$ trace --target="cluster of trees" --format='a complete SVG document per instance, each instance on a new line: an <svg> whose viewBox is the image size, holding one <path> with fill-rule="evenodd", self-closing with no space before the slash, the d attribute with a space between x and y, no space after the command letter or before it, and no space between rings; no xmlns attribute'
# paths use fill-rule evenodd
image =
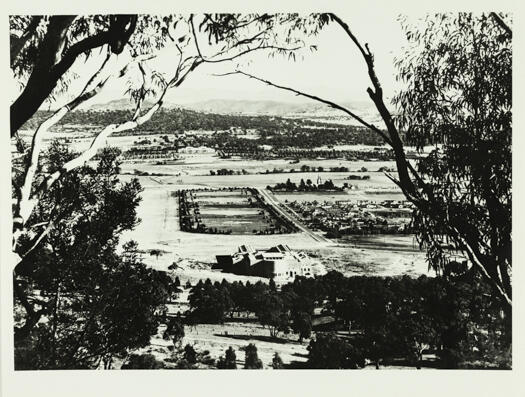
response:
<svg viewBox="0 0 525 397"><path fill-rule="evenodd" d="M392 151L387 149L375 150L361 150L323 149L314 148L308 149L300 149L298 146L285 148L275 148L274 152L278 155L285 158L290 157L310 159L324 158L331 159L337 159L344 158L349 161L368 160L377 160L388 161L394 159ZM329 144L326 146L330 147L333 146Z"/></svg>
<svg viewBox="0 0 525 397"><path fill-rule="evenodd" d="M211 131L229 130L232 128L251 129L271 131L275 133L280 130L290 128L292 122L286 119L280 117L233 115L202 112L179 108L165 109L160 112L145 125L145 129L156 133L165 132L198 130Z"/></svg>
<svg viewBox="0 0 525 397"><path fill-rule="evenodd" d="M389 223L387 219L378 218L359 222L355 221L346 222L334 221L326 222L322 219L318 221L314 219L315 220L310 221L309 226L326 232L326 237L335 239L344 238L344 236L357 235L395 235L400 234L404 235L409 234L413 234L413 230L410 226L410 222L402 223Z"/></svg>
<svg viewBox="0 0 525 397"><path fill-rule="evenodd" d="M128 369L190 369L215 368L216 362L209 354L210 352L206 350L201 352L196 351L193 345L188 343L183 348L179 346L172 350L171 356L161 361L156 358L153 354L149 353L140 354L134 353L128 356L122 364L121 369L127 370Z"/></svg>
<svg viewBox="0 0 525 397"><path fill-rule="evenodd" d="M345 166L326 167L320 166L312 166L304 164L297 170L293 168L289 169L275 168L272 170L266 170L262 173L268 174L275 173L284 173L307 172L349 172L349 168ZM351 175L346 179L356 179L367 180L371 177L367 175L363 176Z"/></svg>
<svg viewBox="0 0 525 397"><path fill-rule="evenodd" d="M511 331L501 313L503 305L494 301L490 295L490 288L475 271L459 268L444 277L431 278L423 276L416 279L408 277L345 277L334 270L318 278L299 278L277 290L273 284L232 282L212 283L208 280L193 286L190 292L190 309L186 316L187 323L220 323L242 313L255 315L260 323L267 326L272 337L293 332L297 334L300 341L310 336L318 318L332 318L310 341L309 365L313 368L351 368L362 367L366 359L378 365L399 362L415 366L421 366L424 352L433 352L440 360L433 364L448 368L483 366L509 367ZM337 331L338 335L324 335L323 331Z"/></svg>
<svg viewBox="0 0 525 397"><path fill-rule="evenodd" d="M370 179L370 175L358 175L352 174L348 176L347 175L346 179L351 180L368 180Z"/></svg>
<svg viewBox="0 0 525 397"><path fill-rule="evenodd" d="M179 221L181 230L188 232L207 233L209 230L202 220L200 213L199 203L194 200L193 192L185 190L177 191L179 210Z"/></svg>
<svg viewBox="0 0 525 397"><path fill-rule="evenodd" d="M372 133L361 127L349 126L335 126L331 124L329 128L325 127L325 123L296 119L292 120L279 117L217 114L199 112L186 109L174 108L176 109L161 109L148 121L143 124L140 130L118 133L114 135L153 134L165 133L176 134L185 131L199 130L204 131L227 131L232 128L253 129L257 130L259 137L254 140L248 140L226 132L215 133L209 136L194 136L195 144L223 148L234 148L247 147L255 148L260 145L271 145L277 148L291 147L312 148L328 145L343 145L356 144L377 145L381 143L376 134ZM53 129L76 125L103 126L113 123L126 121L133 115L132 110L108 110L104 111L79 110L68 113ZM52 115L50 111L40 110L21 128L26 129L34 129L44 120Z"/></svg>
<svg viewBox="0 0 525 397"><path fill-rule="evenodd" d="M254 344L250 344L241 349L245 351L244 369L262 369L263 365L262 361L261 361L258 356L257 348ZM237 369L236 354L231 346L225 351L225 355L220 357L217 363L217 369ZM283 369L284 365L282 360L278 354L279 353L275 353L272 362L272 369Z"/></svg>
<svg viewBox="0 0 525 397"><path fill-rule="evenodd" d="M273 133L271 134L266 131L261 131L259 140L260 144L267 144L277 148L292 147L304 148L305 149L323 146L348 145L358 144L369 145L378 145L382 143L380 137L364 128L352 126L336 126L332 125L328 128L324 127L318 128L314 126L309 126L312 122L309 120L302 121L293 119L300 125L288 130L282 130L277 134Z"/></svg>
<svg viewBox="0 0 525 397"><path fill-rule="evenodd" d="M348 167L342 166L330 167L325 169L324 167L320 166L311 166L306 164L302 164L300 168L300 172L347 172L349 171Z"/></svg>
<svg viewBox="0 0 525 397"><path fill-rule="evenodd" d="M189 324L208 323L222 323L227 319L236 316L255 314L260 323L267 326L272 337L277 337L280 332L287 333L295 329L300 335L301 340L311 334L311 321L307 314L313 311L313 307L309 306L298 297L293 294L283 294L277 290L272 280L269 285L259 281L253 284L249 282L245 284L238 282L230 283L226 281L212 283L208 278L205 282L200 281L191 288L189 297L190 309L186 315L186 320Z"/></svg>
<svg viewBox="0 0 525 397"><path fill-rule="evenodd" d="M176 146L165 146L156 148L146 147L133 147L128 150L124 151L122 155L124 159L175 159L179 156L177 154L178 150Z"/></svg>
<svg viewBox="0 0 525 397"><path fill-rule="evenodd" d="M328 142L320 141L315 145L304 147L302 141L290 138L288 146L283 147L278 143L273 141L271 137L265 140L259 139L252 139L248 140L224 133L219 134L215 134L210 137L201 137L200 140L208 145L213 145L221 150L225 158L233 156L239 156L259 160L265 160L277 158L312 159L324 158L327 159L339 159L343 158L349 161L369 160L371 161L375 160L388 161L394 160L394 153L390 150L373 151L367 150L353 150L319 149L320 146L331 146ZM287 136L285 132L282 136Z"/></svg>
<svg viewBox="0 0 525 397"><path fill-rule="evenodd" d="M267 188L268 190L277 191L299 192L320 191L342 191L347 188L348 188L348 184L346 183L341 187L335 185L331 179L326 180L318 185L312 183L311 179L307 179L306 182L301 178L299 185L293 182L289 179L284 183L278 183L273 186L268 185Z"/></svg>
<svg viewBox="0 0 525 397"><path fill-rule="evenodd" d="M452 266L445 276L431 278L424 276L417 278L405 277L368 277L364 276L346 277L334 270L319 278L298 278L278 291L274 284L255 283L199 281L190 291L190 309L183 317L170 320L166 334L176 345L184 334L183 322L192 326L201 323L222 323L227 320L254 314L259 322L268 327L272 337L293 332L298 335L300 341L310 338L308 360L305 364L293 363L288 366L300 368L345 368L352 369L361 368L371 361L378 369L380 365L435 366L442 368L510 368L511 332L502 315L502 304L491 299L490 288L476 272L463 266ZM214 365L205 353L197 353L187 344L177 362L177 368L195 368L196 362L203 362L221 369L237 369L236 353L230 346ZM245 347L245 368L263 368L254 345ZM282 359L276 354L272 362L272 368L283 368ZM433 354L438 359L424 360L423 353ZM155 368L159 365L152 361Z"/></svg>
<svg viewBox="0 0 525 397"><path fill-rule="evenodd" d="M236 170L230 169L223 168L215 170L210 170L210 175L214 176L216 175L220 176L227 175L246 175L249 173L244 169L240 170Z"/></svg>
<svg viewBox="0 0 525 397"><path fill-rule="evenodd" d="M168 133L196 130L214 131L221 130L228 130L232 127L248 129L267 129L276 131L290 123L285 119L266 116L249 116L206 113L179 108L160 109L153 118L143 125L140 134L149 133L149 134ZM55 128L70 125L90 125L103 126L115 122L121 122L127 120L132 114L132 109L120 109L99 111L95 110L78 110L67 114ZM40 110L24 124L23 129L34 129L44 120L51 115L50 111ZM132 135L133 131L126 133Z"/></svg>
<svg viewBox="0 0 525 397"><path fill-rule="evenodd" d="M356 350L355 357L365 357L378 365L380 361L392 363L394 358L403 358L410 363L420 365L423 351L433 351L439 358L439 366L455 369L459 366L493 366L510 367L510 350L511 330L502 314L503 302L494 302L490 295L490 288L480 275L471 270L461 274L453 273L448 277L428 278L424 276L414 279L406 276L401 278L355 277L345 278L335 272L328 275L329 294L327 304L331 313L343 322L350 332L358 330L357 336L348 341L349 346Z"/></svg>
<svg viewBox="0 0 525 397"><path fill-rule="evenodd" d="M263 172L259 173L269 174L284 173L307 172L348 172L350 168L343 166L328 167L318 166L312 166L304 164L298 169L291 168L287 169L281 168L267 169ZM357 179L366 180L371 179L369 175L362 176L352 175L346 179ZM382 171L381 169L378 171Z"/></svg>

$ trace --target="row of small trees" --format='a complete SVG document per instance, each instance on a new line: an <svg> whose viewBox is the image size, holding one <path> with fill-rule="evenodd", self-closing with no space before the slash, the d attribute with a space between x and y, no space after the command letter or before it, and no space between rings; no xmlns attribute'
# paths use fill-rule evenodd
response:
<svg viewBox="0 0 525 397"><path fill-rule="evenodd" d="M288 178L285 183L278 183L273 186L268 185L267 188L268 190L277 191L286 191L290 192L299 191L341 191L348 187L348 183L344 183L343 187L336 186L331 179L326 180L318 185L312 183L311 179L307 179L306 182L301 178L299 185L293 182Z"/></svg>
<svg viewBox="0 0 525 397"><path fill-rule="evenodd" d="M228 369L238 369L237 362L237 356L234 349L231 346L225 350L225 354L217 360L210 358L208 350L201 353L196 351L192 345L188 344L179 352L175 353L174 358L170 358L164 361L158 361L154 355L149 353L143 354L131 354L120 368L123 369L195 369L199 368L198 364L204 364L207 368ZM258 356L257 347L251 343L241 349L245 352L244 369L263 369L263 364ZM281 369L285 366L277 352L273 357L271 366L275 369ZM174 363L167 366L165 362Z"/></svg>

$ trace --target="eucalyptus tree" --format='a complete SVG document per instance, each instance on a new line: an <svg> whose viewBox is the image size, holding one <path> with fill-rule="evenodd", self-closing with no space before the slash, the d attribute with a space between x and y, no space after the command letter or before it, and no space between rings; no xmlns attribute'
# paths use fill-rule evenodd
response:
<svg viewBox="0 0 525 397"><path fill-rule="evenodd" d="M15 365L17 369L42 369L111 367L114 356L125 356L128 351L148 345L152 334L156 333L163 307L169 296L171 280L167 274L147 268L142 262L135 242L124 243L121 255L118 248L122 233L134 227L138 221L136 214L141 188L136 180L124 183L117 181L118 152L105 150L95 167L86 166L76 169L51 188L50 192L39 204L33 216L36 221L53 216L55 225L46 236L43 243L35 247L18 265L14 273ZM53 145L48 156L54 170L75 155L58 145ZM21 249L27 250L31 243L29 239L21 238L20 243Z"/></svg>
<svg viewBox="0 0 525 397"><path fill-rule="evenodd" d="M91 55L93 50L106 46L114 54L119 54L123 52L131 37L136 32L138 19L137 15L97 15L91 16L58 15L54 16L10 16L10 35L11 67L14 74L18 78L23 89L18 97L11 106L11 137L28 120L49 97L66 88L68 83L72 77L69 71L77 59L87 58Z"/></svg>
<svg viewBox="0 0 525 397"><path fill-rule="evenodd" d="M393 149L397 170L397 177L386 173L415 207L414 222L420 244L426 248L430 265L438 271L459 256L465 256L490 284L510 319L512 304L512 219L511 210L512 198L511 151L512 131L512 34L509 16L497 14L446 13L427 16L420 26L412 26L401 18L408 44L405 54L397 61L398 77L406 86L393 99L394 112L384 96L382 85L376 73L374 56L368 44L363 44L355 35L348 24L335 14L324 14L322 20L338 25L345 33L351 46L357 48L368 74L371 86L366 91L382 119L383 128L377 126L341 104L258 77L239 69L234 72L324 104L345 113L379 136ZM415 164L406 158L405 144L414 144L419 151L426 145L433 146L430 154L421 157Z"/></svg>

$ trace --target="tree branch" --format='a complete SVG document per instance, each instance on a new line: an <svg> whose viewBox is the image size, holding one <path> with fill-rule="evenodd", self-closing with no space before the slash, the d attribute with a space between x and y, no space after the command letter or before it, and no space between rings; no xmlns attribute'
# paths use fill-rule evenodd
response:
<svg viewBox="0 0 525 397"><path fill-rule="evenodd" d="M57 55L63 47L66 37L66 33L69 27L74 20L76 16L52 16L49 21L46 33L38 50L38 56L30 76L24 89L10 108L11 116L11 137L14 136L15 132L32 116L52 91L56 85L58 80L52 81L49 77L49 72L55 63Z"/></svg>
<svg viewBox="0 0 525 397"><path fill-rule="evenodd" d="M143 101L144 101L146 94L145 86L146 84L146 73L143 66L141 62L138 62L138 66L141 73L142 81L139 98L138 98L135 111L133 116L132 119L134 120L139 116Z"/></svg>
<svg viewBox="0 0 525 397"><path fill-rule="evenodd" d="M90 36L72 45L66 52L59 62L53 66L50 72L50 77L54 79L59 79L72 65L79 55L98 47L108 44L110 36L108 32L104 31L94 35L95 36Z"/></svg>
<svg viewBox="0 0 525 397"><path fill-rule="evenodd" d="M76 16L52 16L50 21L47 32L39 49L39 57L23 91L10 107L11 121L11 137L13 137L20 127L29 120L55 88L58 82L69 69L80 55L98 47L109 44L113 53L117 54L121 52L136 27L136 16L128 16L122 17L119 24L119 18L113 18L109 30L97 33L81 40L72 45L57 62L56 57L60 54L65 43L67 31ZM127 24L121 23L127 21Z"/></svg>
<svg viewBox="0 0 525 397"><path fill-rule="evenodd" d="M21 256L19 262L14 266L16 267L23 259L24 258L32 252L49 233L53 227L54 226L54 222L53 221L49 221L47 225L43 231L34 239L33 239L31 247Z"/></svg>
<svg viewBox="0 0 525 397"><path fill-rule="evenodd" d="M32 329L38 322L42 316L47 312L47 308L43 304L43 302L39 303L43 308L35 312L34 306L28 300L28 298L19 282L16 278L15 274L13 274L13 286L15 294L18 299L24 308L27 314L24 325L21 327L15 327L15 340L21 340L27 337Z"/></svg>
<svg viewBox="0 0 525 397"><path fill-rule="evenodd" d="M51 127L57 123L70 111L74 109L94 96L104 87L108 79L103 80L96 84L93 88L89 89L93 84L95 79L100 73L106 65L109 55L109 53L107 58L88 81L82 90L80 95L58 110L50 117L40 124L33 136L30 151L29 162L27 166L22 185L18 193L18 197L17 204L15 208L14 217L17 221L16 226L21 228L29 216L33 207L30 203L31 190L38 165L39 158L42 148L43 139Z"/></svg>
<svg viewBox="0 0 525 397"><path fill-rule="evenodd" d="M100 75L111 57L111 53L108 48L108 50L106 56L102 64L98 69L91 77L88 81L83 89L80 94L80 96L86 92L96 80Z"/></svg>
<svg viewBox="0 0 525 397"><path fill-rule="evenodd" d="M189 69L176 81L171 80L165 87L156 102L144 115L136 117L135 119L118 124L112 124L105 127L93 140L89 148L77 157L64 164L61 169L56 171L52 174L48 175L38 187L35 193L37 198L46 192L63 175L72 170L82 165L93 157L102 144L111 134L125 131L133 129L141 125L150 120L154 113L162 106L164 97L167 91L171 87L177 87L183 82L187 75L197 67L201 62L196 60ZM27 211L31 213L35 204L35 200L32 200ZM175 76L178 76L179 71L178 69ZM129 66L128 63L123 70ZM122 76L122 70L121 72L119 76Z"/></svg>
<svg viewBox="0 0 525 397"><path fill-rule="evenodd" d="M452 230L455 232L456 236L455 236L465 249L469 258L473 264L482 274L489 283L497 290L499 294L503 299L505 304L512 308L512 299L507 293L499 282L496 282L495 278L491 276L490 272L487 269L483 263L483 261L479 259L479 256L468 241L463 237L461 232L457 228L453 227Z"/></svg>
<svg viewBox="0 0 525 397"><path fill-rule="evenodd" d="M367 66L368 74L374 89L368 88L367 92L374 103L383 120L388 132L390 139L390 144L394 151L396 159L396 164L399 177L399 181L404 187L403 191L408 191L412 196L417 196L417 190L409 174L409 168L401 139L398 131L393 121L392 117L383 100L383 91L380 83L375 71L373 56L367 44L363 47L352 32L347 24L334 14L329 15L337 22L358 48L362 55Z"/></svg>
<svg viewBox="0 0 525 397"><path fill-rule="evenodd" d="M204 62L209 63L218 63L230 61L254 51L271 49L275 50L286 51L295 51L301 48L301 47L286 48L277 46L269 45L265 45L262 41L257 46L241 51L234 55L225 58L217 59L212 59L215 57L234 48L242 43L243 44L248 44L248 39L242 40L234 44L226 51L221 51L217 53L211 57L204 57L201 51L198 41L193 21L193 14L189 17L189 21L195 44L199 58ZM251 38L254 40L258 38L260 33L261 34L265 32L263 31Z"/></svg>
<svg viewBox="0 0 525 397"><path fill-rule="evenodd" d="M495 12L490 12L490 16L494 19L497 24L509 37L510 38L512 38L512 30L504 20Z"/></svg>

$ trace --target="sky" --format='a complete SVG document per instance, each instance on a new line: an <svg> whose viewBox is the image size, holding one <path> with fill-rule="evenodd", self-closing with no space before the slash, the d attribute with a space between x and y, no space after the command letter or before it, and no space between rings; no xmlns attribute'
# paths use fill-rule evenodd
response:
<svg viewBox="0 0 525 397"><path fill-rule="evenodd" d="M334 23L325 28L318 37L309 39L312 43L317 44L318 51L312 52L304 51L304 58L295 62L279 57L269 58L263 53L254 54L248 67L241 65L241 69L270 81L330 99L340 101L369 100L366 92L369 82L365 62L355 46L341 28ZM215 98L297 101L305 102L305 99L249 79L244 76L235 76L213 77L212 73L222 73L234 70L236 64L232 61L228 64L210 64L195 72L172 96L176 101L189 102ZM405 41L403 33L395 15L376 12L372 16L361 13L339 16L348 23L356 36L363 42L367 42L375 55L377 72L387 95L392 94L395 89L395 80L394 57L399 54Z"/></svg>
<svg viewBox="0 0 525 397"><path fill-rule="evenodd" d="M370 85L365 63L359 51L339 25L332 23L317 36L308 38L308 43L317 45L318 50L313 52L306 50L302 51L303 56L294 61L278 56L270 58L263 52L255 52L244 57L239 61L202 65L193 72L180 87L169 91L166 99L170 102L185 104L213 99L266 100L293 102L305 102L309 100L239 75L218 77L214 75L233 71L238 66L244 71L265 79L334 101L370 101L365 89ZM338 14L350 27L362 44L368 43L374 55L377 74L382 84L386 98L391 97L399 87L395 80L394 58L402 54L402 47L407 43L396 13L388 9L357 9ZM84 76L89 76L102 61L102 55L96 55L87 63L78 60L72 68L79 76L70 87L69 94L74 93L80 90L85 81ZM90 101L90 104L106 102L124 97L125 84L121 81L106 87L103 91ZM166 50L158 58L156 67L164 71L172 70L178 58L174 51ZM66 101L67 97L59 97L56 103L46 104L44 108L56 108ZM412 21L423 15L407 15ZM14 87L13 92L15 97L17 91Z"/></svg>

